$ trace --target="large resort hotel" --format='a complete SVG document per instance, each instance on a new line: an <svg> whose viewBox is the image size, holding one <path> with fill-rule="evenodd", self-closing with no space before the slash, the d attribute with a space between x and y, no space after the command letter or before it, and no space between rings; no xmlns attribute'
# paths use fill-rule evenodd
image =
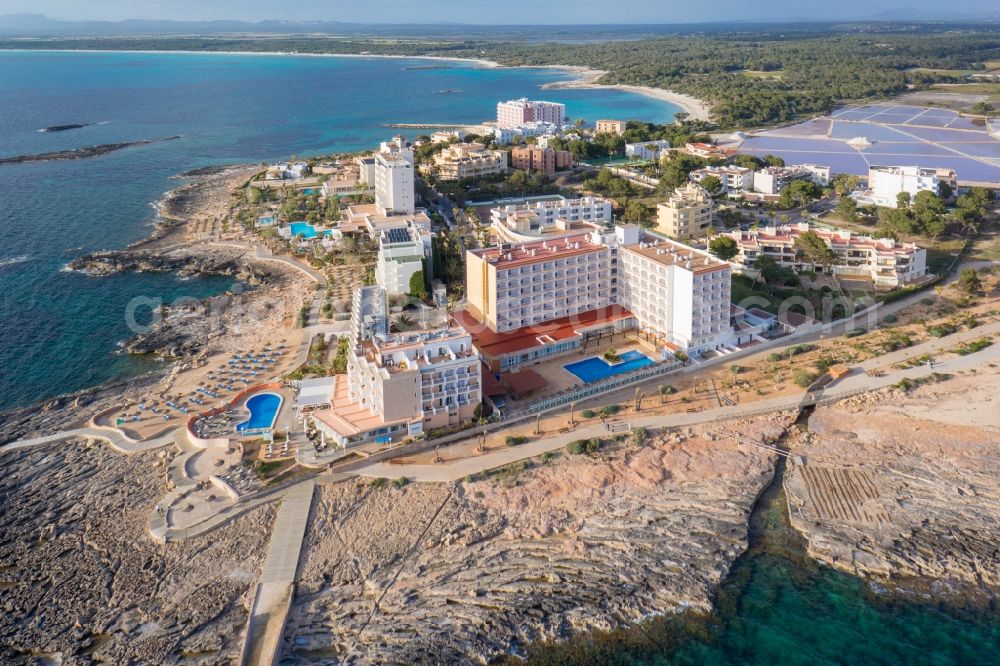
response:
<svg viewBox="0 0 1000 666"><path fill-rule="evenodd" d="M730 266L706 253L642 231L635 225L622 225L611 231L597 230L572 236L467 251L467 309L454 314L454 319L472 334L473 344L492 372L515 368L580 348L587 338L609 332L637 330L663 359L677 352L697 354L730 345L733 331L730 321Z"/></svg>

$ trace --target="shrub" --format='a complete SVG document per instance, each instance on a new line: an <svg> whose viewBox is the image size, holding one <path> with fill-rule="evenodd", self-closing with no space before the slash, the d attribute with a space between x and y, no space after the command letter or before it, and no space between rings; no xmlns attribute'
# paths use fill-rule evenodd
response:
<svg viewBox="0 0 1000 666"><path fill-rule="evenodd" d="M934 303L934 299L927 297L920 299L920 304L927 306L931 305Z"/></svg>
<svg viewBox="0 0 1000 666"><path fill-rule="evenodd" d="M592 453L596 452L600 449L603 444L602 440L596 437L585 441L585 449L587 453Z"/></svg>
<svg viewBox="0 0 1000 666"><path fill-rule="evenodd" d="M409 483L407 477L403 476L397 478L393 483L396 488L402 488Z"/></svg>
<svg viewBox="0 0 1000 666"><path fill-rule="evenodd" d="M795 384L803 388L807 388L817 379L817 375L815 373L804 370L797 370L794 375L794 380Z"/></svg>
<svg viewBox="0 0 1000 666"><path fill-rule="evenodd" d="M601 416L606 417L616 414L620 411L620 406L617 404L611 404L605 406L601 408L600 412Z"/></svg>
<svg viewBox="0 0 1000 666"><path fill-rule="evenodd" d="M508 435L505 440L506 446L510 447L517 446L526 442L528 437L522 436Z"/></svg>
<svg viewBox="0 0 1000 666"><path fill-rule="evenodd" d="M550 461L554 456L554 455L551 451L547 451L542 454L540 459L542 463L546 463Z"/></svg>
<svg viewBox="0 0 1000 666"><path fill-rule="evenodd" d="M380 488L385 485L387 479L380 477L369 480L369 486L375 488Z"/></svg>
<svg viewBox="0 0 1000 666"><path fill-rule="evenodd" d="M888 323L895 323L898 319L897 315L893 314L888 314L883 317L883 322Z"/></svg>
<svg viewBox="0 0 1000 666"><path fill-rule="evenodd" d="M642 444L648 439L649 435L648 430L644 427L637 427L632 431L632 435L634 440L636 444Z"/></svg>
<svg viewBox="0 0 1000 666"><path fill-rule="evenodd" d="M594 418L595 414L595 412L591 409L585 409L581 411L581 416L584 418Z"/></svg>
<svg viewBox="0 0 1000 666"><path fill-rule="evenodd" d="M671 395L676 394L677 390L674 386L670 385L662 385L659 390L661 395Z"/></svg>
<svg viewBox="0 0 1000 666"><path fill-rule="evenodd" d="M679 361L683 363L687 362L689 360L689 356L685 353L681 351L676 351L678 352L674 352L674 357Z"/></svg>
<svg viewBox="0 0 1000 666"><path fill-rule="evenodd" d="M953 333L957 330L953 324L947 323L943 323L932 326L928 328L928 334L934 337L940 338Z"/></svg>
<svg viewBox="0 0 1000 666"><path fill-rule="evenodd" d="M781 354L775 352L768 355L767 357L767 361L772 362L779 362L783 358Z"/></svg>
<svg viewBox="0 0 1000 666"><path fill-rule="evenodd" d="M574 455L578 455L582 454L586 452L587 440L574 440L566 445L566 449L567 453Z"/></svg>
<svg viewBox="0 0 1000 666"><path fill-rule="evenodd" d="M965 343L952 350L956 354L963 356L980 351L992 345L992 340L985 338L968 343Z"/></svg>
<svg viewBox="0 0 1000 666"><path fill-rule="evenodd" d="M857 329L853 329L846 331L844 335L848 338L852 338L860 336L868 332L864 329L859 328Z"/></svg>

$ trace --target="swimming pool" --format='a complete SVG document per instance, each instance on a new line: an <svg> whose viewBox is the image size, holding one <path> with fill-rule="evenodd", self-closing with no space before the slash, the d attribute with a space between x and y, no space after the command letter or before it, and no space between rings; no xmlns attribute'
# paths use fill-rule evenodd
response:
<svg viewBox="0 0 1000 666"><path fill-rule="evenodd" d="M272 393L260 393L252 396L244 403L244 407L250 412L250 418L236 426L237 432L244 433L251 431L265 430L273 427L282 402L282 396Z"/></svg>
<svg viewBox="0 0 1000 666"><path fill-rule="evenodd" d="M304 222L293 222L289 225L292 238L300 235L306 239L314 239L319 233L313 225L303 221ZM332 231L328 229L322 231L323 235L330 235Z"/></svg>
<svg viewBox="0 0 1000 666"><path fill-rule="evenodd" d="M600 357L593 357L563 366L565 369L579 378L586 383L592 383L608 377L629 372L636 369L652 365L654 361L640 352L633 350L621 354L619 362L612 364Z"/></svg>

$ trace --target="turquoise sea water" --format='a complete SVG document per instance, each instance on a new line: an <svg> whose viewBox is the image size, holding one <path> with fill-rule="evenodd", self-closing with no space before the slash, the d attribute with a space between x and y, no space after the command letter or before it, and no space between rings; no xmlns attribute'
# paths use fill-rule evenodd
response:
<svg viewBox="0 0 1000 666"><path fill-rule="evenodd" d="M164 275L124 275L107 278L92 278L59 270L71 259L89 251L121 247L149 235L153 202L180 183L171 176L199 167L369 148L397 131L383 126L394 123L474 123L493 117L497 101L522 95L566 102L571 118L628 118L668 122L676 108L639 95L611 90L538 90L543 84L567 77L554 69L487 69L464 63L408 59L202 54L0 52L0 156L42 153L71 148L180 135L182 139L130 148L100 157L76 161L0 165L0 410L148 370L151 361L113 355L119 342L129 336L124 317L126 303L139 294L169 301L181 296L206 297L232 285L224 279L177 280ZM41 127L92 122L87 128L40 134Z"/></svg>

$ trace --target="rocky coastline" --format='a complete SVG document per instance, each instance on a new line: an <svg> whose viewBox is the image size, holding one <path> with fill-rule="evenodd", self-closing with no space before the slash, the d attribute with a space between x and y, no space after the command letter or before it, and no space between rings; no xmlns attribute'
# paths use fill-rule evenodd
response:
<svg viewBox="0 0 1000 666"><path fill-rule="evenodd" d="M808 554L815 559L908 599L972 609L995 608L1000 596L1000 528L995 517L1000 513L1000 466L994 449L1000 438L1000 410L994 397L1000 389L1000 375L995 368L922 387L909 393L899 388L884 389L817 409L809 421L809 428L791 449L806 460L784 478L791 523L806 539Z"/></svg>

